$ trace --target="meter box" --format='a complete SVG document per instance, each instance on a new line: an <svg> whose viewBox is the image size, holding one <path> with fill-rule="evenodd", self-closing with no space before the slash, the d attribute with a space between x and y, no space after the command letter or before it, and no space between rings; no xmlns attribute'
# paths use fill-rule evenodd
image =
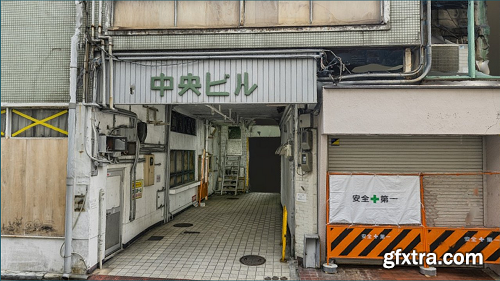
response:
<svg viewBox="0 0 500 281"><path fill-rule="evenodd" d="M311 150L312 148L313 139L312 135L312 131L303 131L301 134L301 149L305 151Z"/></svg>
<svg viewBox="0 0 500 281"><path fill-rule="evenodd" d="M312 153L310 152L304 152L302 153L301 154L301 160L300 158L301 167L302 171L307 172L311 172L312 170Z"/></svg>
<svg viewBox="0 0 500 281"><path fill-rule="evenodd" d="M300 115L299 116L299 128L311 128L313 125L313 119L312 114L302 114Z"/></svg>
<svg viewBox="0 0 500 281"><path fill-rule="evenodd" d="M155 174L154 170L155 166L155 162L154 155L152 154L150 155L145 155L144 170L144 186L149 186L154 185L155 181L155 177L154 179Z"/></svg>

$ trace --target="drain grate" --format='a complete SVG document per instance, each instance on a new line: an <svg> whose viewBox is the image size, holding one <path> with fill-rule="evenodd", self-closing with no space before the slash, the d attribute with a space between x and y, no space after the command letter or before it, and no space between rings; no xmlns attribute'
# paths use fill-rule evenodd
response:
<svg viewBox="0 0 500 281"><path fill-rule="evenodd" d="M231 197L227 198L227 200L238 200L239 198L234 197Z"/></svg>
<svg viewBox="0 0 500 281"><path fill-rule="evenodd" d="M179 224L175 224L172 226L177 227L190 227L194 225L190 223L177 223Z"/></svg>
<svg viewBox="0 0 500 281"><path fill-rule="evenodd" d="M256 266L264 264L266 261L267 260L263 257L256 255L248 255L240 258L240 262L245 265L252 266Z"/></svg>
<svg viewBox="0 0 500 281"><path fill-rule="evenodd" d="M163 236L152 236L147 240L150 241L159 241L163 239L165 237Z"/></svg>
<svg viewBox="0 0 500 281"><path fill-rule="evenodd" d="M200 234L200 232L198 231L185 231L182 233L187 234Z"/></svg>

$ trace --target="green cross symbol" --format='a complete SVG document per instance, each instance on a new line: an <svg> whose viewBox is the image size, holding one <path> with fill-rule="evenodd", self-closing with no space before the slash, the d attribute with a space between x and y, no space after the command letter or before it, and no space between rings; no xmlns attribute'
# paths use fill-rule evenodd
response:
<svg viewBox="0 0 500 281"><path fill-rule="evenodd" d="M373 201L373 203L375 203L380 199L375 195L374 194L372 198L369 199Z"/></svg>

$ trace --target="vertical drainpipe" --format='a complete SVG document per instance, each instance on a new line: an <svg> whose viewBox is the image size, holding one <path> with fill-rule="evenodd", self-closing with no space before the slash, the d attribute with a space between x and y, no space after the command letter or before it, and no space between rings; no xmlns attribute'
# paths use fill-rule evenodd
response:
<svg viewBox="0 0 500 281"><path fill-rule="evenodd" d="M77 64L78 50L77 50L83 11L81 2L75 0L75 32L71 39L70 66L70 99L68 113L68 146L67 167L65 213L65 233L64 266L63 277L68 279L71 272L72 240L73 208L73 203L75 180L75 155L76 117L76 106L77 84Z"/></svg>
<svg viewBox="0 0 500 281"><path fill-rule="evenodd" d="M165 177L165 182L164 207L164 223L169 222L169 214L170 202L169 198L170 180L170 139L171 121L171 117L172 105L166 105L165 110L165 153L166 157L165 174L164 179Z"/></svg>
<svg viewBox="0 0 500 281"><path fill-rule="evenodd" d="M474 1L469 0L468 3L468 58L468 74L470 78L475 78L476 76L475 65L475 34L474 5Z"/></svg>

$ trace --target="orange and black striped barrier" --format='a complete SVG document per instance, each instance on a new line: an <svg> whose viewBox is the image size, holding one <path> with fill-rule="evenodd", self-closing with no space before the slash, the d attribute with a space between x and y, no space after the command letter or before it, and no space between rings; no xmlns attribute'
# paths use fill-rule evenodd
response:
<svg viewBox="0 0 500 281"><path fill-rule="evenodd" d="M440 261L445 253L455 254L456 253L482 253L484 263L500 263L500 229L478 228L457 229L445 228L428 228L427 239L429 246L429 251L435 253Z"/></svg>
<svg viewBox="0 0 500 281"><path fill-rule="evenodd" d="M328 258L355 258L378 259L383 258L384 254L399 249L406 253L416 250L418 252L424 252L424 245L422 241L422 227L414 227L400 228L396 226L353 226L329 225L327 236Z"/></svg>
<svg viewBox="0 0 500 281"><path fill-rule="evenodd" d="M445 253L455 254L456 253L482 253L484 263L500 264L500 228L449 228L414 226L369 226L327 225L327 260L334 258L382 259L386 253L400 249L404 253L409 253L414 250L419 253L435 253L440 261Z"/></svg>

